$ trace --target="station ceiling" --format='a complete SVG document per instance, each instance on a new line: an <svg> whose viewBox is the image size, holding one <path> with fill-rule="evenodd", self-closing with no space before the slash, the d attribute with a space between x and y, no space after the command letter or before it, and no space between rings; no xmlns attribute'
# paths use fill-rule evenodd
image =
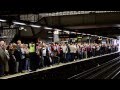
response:
<svg viewBox="0 0 120 90"><path fill-rule="evenodd" d="M120 24L120 14L119 10L118 12L113 12L97 13L93 13L95 12L89 13L79 14L63 15L59 15L53 16L55 15L42 16L42 14L40 14L44 12L44 11L34 13L33 11L29 12L29 9L27 13L28 14L21 12L16 12L10 13L6 11L0 11L0 18L8 19L10 22L9 21L9 25L11 21L14 20L20 21L27 22L27 23L32 22L32 23L44 26L46 26L54 28L58 28L60 29L74 31L88 33L93 34L106 35L111 37L116 35L120 35L119 26L115 26L119 24ZM7 24L3 24L2 28L3 27L4 27L6 26L3 26ZM49 12L54 12L52 11L51 11Z"/></svg>

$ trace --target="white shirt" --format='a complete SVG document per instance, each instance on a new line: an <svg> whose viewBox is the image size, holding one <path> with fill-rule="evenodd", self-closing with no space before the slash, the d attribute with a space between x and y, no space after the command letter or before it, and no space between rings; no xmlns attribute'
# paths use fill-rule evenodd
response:
<svg viewBox="0 0 120 90"><path fill-rule="evenodd" d="M24 59L25 58L25 54L24 56L25 52L23 48L21 48L22 57L20 58Z"/></svg>
<svg viewBox="0 0 120 90"><path fill-rule="evenodd" d="M70 45L70 52L72 53L76 53L76 47L74 45Z"/></svg>
<svg viewBox="0 0 120 90"><path fill-rule="evenodd" d="M42 55L45 56L46 56L46 48L43 48L42 51Z"/></svg>
<svg viewBox="0 0 120 90"><path fill-rule="evenodd" d="M63 53L66 53L67 46L61 46L62 50L63 48Z"/></svg>

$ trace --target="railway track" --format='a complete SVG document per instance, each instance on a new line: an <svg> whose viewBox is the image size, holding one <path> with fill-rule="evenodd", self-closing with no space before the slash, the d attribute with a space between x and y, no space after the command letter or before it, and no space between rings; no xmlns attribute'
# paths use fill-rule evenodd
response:
<svg viewBox="0 0 120 90"><path fill-rule="evenodd" d="M78 74L68 78L69 79L112 79L117 78L115 77L120 75L120 71L119 73L120 69L120 57L118 57L105 63L93 68Z"/></svg>

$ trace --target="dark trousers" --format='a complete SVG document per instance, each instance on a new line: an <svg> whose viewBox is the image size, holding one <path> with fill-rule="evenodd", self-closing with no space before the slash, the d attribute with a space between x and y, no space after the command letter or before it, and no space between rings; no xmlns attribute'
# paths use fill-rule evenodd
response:
<svg viewBox="0 0 120 90"><path fill-rule="evenodd" d="M26 59L22 59L22 70L26 70Z"/></svg>
<svg viewBox="0 0 120 90"><path fill-rule="evenodd" d="M50 61L48 56L43 56L44 62L44 66L49 66L50 65Z"/></svg>
<svg viewBox="0 0 120 90"><path fill-rule="evenodd" d="M40 66L41 62L40 64L41 59L39 55L36 55L36 63L37 67L36 65L37 68L41 68L41 64Z"/></svg>
<svg viewBox="0 0 120 90"><path fill-rule="evenodd" d="M96 51L96 56L99 56L100 54L100 52L98 51Z"/></svg>
<svg viewBox="0 0 120 90"><path fill-rule="evenodd" d="M40 64L39 62L40 68L44 67L44 58L42 57L40 57Z"/></svg>
<svg viewBox="0 0 120 90"><path fill-rule="evenodd" d="M37 62L36 53L30 53L30 68L33 72L34 71L37 69L37 64L36 66Z"/></svg>
<svg viewBox="0 0 120 90"><path fill-rule="evenodd" d="M92 56L95 57L95 50L92 51Z"/></svg>
<svg viewBox="0 0 120 90"><path fill-rule="evenodd" d="M64 54L62 53L61 52L58 56L60 60L60 62L62 62L63 64L64 60Z"/></svg>
<svg viewBox="0 0 120 90"><path fill-rule="evenodd" d="M62 58L64 64L66 61L66 54L64 52Z"/></svg>
<svg viewBox="0 0 120 90"><path fill-rule="evenodd" d="M68 53L66 55L66 62L72 61L71 60L71 55L72 54Z"/></svg>
<svg viewBox="0 0 120 90"><path fill-rule="evenodd" d="M74 61L75 57L75 53L71 53L71 60L69 61Z"/></svg>
<svg viewBox="0 0 120 90"><path fill-rule="evenodd" d="M25 66L25 70L29 70L30 68L30 59L28 58L26 58Z"/></svg>
<svg viewBox="0 0 120 90"><path fill-rule="evenodd" d="M25 63L24 59L21 59L19 62L19 72L23 72L21 71L24 70L24 63Z"/></svg>
<svg viewBox="0 0 120 90"><path fill-rule="evenodd" d="M16 68L15 70L16 66L16 62L12 60L10 60L8 61L9 67L9 73L12 74L16 73Z"/></svg>
<svg viewBox="0 0 120 90"><path fill-rule="evenodd" d="M4 75L4 64L0 63L0 77Z"/></svg>
<svg viewBox="0 0 120 90"><path fill-rule="evenodd" d="M87 52L88 58L92 57L91 56L91 55L90 51Z"/></svg>
<svg viewBox="0 0 120 90"><path fill-rule="evenodd" d="M54 56L51 57L52 61L52 65L56 63L55 62Z"/></svg>
<svg viewBox="0 0 120 90"><path fill-rule="evenodd" d="M78 53L78 57L79 61L81 59L83 59L83 53L81 52Z"/></svg>
<svg viewBox="0 0 120 90"><path fill-rule="evenodd" d="M51 57L52 59L52 64L57 64L55 63L59 64L60 62L60 58L57 56Z"/></svg>

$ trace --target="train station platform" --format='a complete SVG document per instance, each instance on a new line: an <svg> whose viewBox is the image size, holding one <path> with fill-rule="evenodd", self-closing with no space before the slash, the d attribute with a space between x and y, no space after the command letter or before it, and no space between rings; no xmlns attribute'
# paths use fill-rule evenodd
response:
<svg viewBox="0 0 120 90"><path fill-rule="evenodd" d="M116 53L112 53L99 56L88 58L80 60L78 60L71 62L65 63L61 63L57 65L52 66L43 68L41 69L39 69L36 71L31 72L19 73L12 75L1 77L0 78L1 79L66 79L71 76L78 73L82 72L89 69L100 65L106 62L119 56L120 54L120 52L114 52Z"/></svg>

